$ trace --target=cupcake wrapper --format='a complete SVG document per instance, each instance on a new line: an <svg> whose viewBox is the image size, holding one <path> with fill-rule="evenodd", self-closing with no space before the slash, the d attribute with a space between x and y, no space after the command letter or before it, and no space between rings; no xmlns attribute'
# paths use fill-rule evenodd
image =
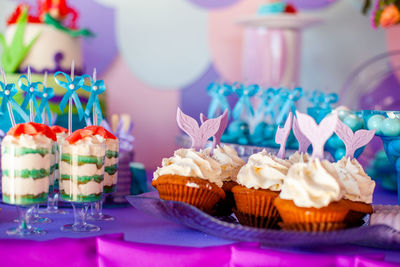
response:
<svg viewBox="0 0 400 267"><path fill-rule="evenodd" d="M218 201L222 198L218 193L206 188L201 188L189 187L185 185L179 184L160 184L156 187L159 193L161 199L166 200L170 200L184 202L188 204L192 205L206 212L210 212Z"/></svg>
<svg viewBox="0 0 400 267"><path fill-rule="evenodd" d="M255 194L251 193L243 192L245 193L239 192L234 192L234 196L236 205L236 209L241 213L244 213L253 215L256 217L279 217L278 211L274 205L274 199L276 198L277 194L276 195L272 193L260 194L255 193Z"/></svg>
<svg viewBox="0 0 400 267"><path fill-rule="evenodd" d="M228 182L224 182L222 188L224 191L226 196L225 199L223 199L219 200L217 204L216 204L212 213L212 215L217 216L228 216L232 214L233 210L235 207L235 202L232 191L230 190L238 183L230 181Z"/></svg>
<svg viewBox="0 0 400 267"><path fill-rule="evenodd" d="M343 222L347 213L331 211L331 212L296 212L294 212L286 210L281 212L280 213L282 218L284 222L289 224L296 223L300 223L329 222L333 223L338 222Z"/></svg>
<svg viewBox="0 0 400 267"><path fill-rule="evenodd" d="M279 229L278 224L281 220L282 219L278 216L270 217L265 217L257 216L241 212L235 209L234 213L240 223L240 224L259 228L278 229Z"/></svg>
<svg viewBox="0 0 400 267"><path fill-rule="evenodd" d="M336 223L327 222L324 222L320 223L290 223L292 224L284 223L279 223L279 225L282 229L292 231L298 231L317 232L321 232L332 231L336 230L343 229L347 226L346 225L345 223L340 223L336 222Z"/></svg>

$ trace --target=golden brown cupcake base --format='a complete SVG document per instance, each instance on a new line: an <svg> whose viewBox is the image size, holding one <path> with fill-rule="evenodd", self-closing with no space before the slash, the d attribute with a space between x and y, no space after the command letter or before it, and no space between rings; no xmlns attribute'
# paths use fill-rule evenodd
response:
<svg viewBox="0 0 400 267"><path fill-rule="evenodd" d="M278 221L280 221L280 217L278 212L274 205L274 199L278 197L279 193L270 190L260 189L255 189L249 188L239 185L232 188L232 192L234 196L236 208L234 211L236 216L241 224L255 227L264 228L275 228Z"/></svg>
<svg viewBox="0 0 400 267"><path fill-rule="evenodd" d="M280 214L282 218L283 222L286 228L291 227L299 227L297 225L302 225L301 228L305 231L314 231L311 229L315 229L318 231L326 231L338 229L336 225L342 224L345 225L345 218L349 212L349 208L344 204L342 200L337 202L330 203L327 207L317 208L309 208L297 207L292 200L285 200L278 197L275 199L274 203ZM296 229L300 231L300 228Z"/></svg>
<svg viewBox="0 0 400 267"><path fill-rule="evenodd" d="M211 212L217 202L221 199L225 198L225 194L223 190L213 183L203 179L194 177L187 177L176 175L163 175L152 181L152 185L158 190L161 199L166 200L180 201L194 206L206 212ZM188 186L187 183L192 184L197 186Z"/></svg>
<svg viewBox="0 0 400 267"><path fill-rule="evenodd" d="M323 232L337 230L343 229L347 226L346 225L345 223L329 223L331 222L325 223L300 223L286 224L282 222L283 223L279 223L279 225L282 229L292 231L297 231L318 232Z"/></svg>

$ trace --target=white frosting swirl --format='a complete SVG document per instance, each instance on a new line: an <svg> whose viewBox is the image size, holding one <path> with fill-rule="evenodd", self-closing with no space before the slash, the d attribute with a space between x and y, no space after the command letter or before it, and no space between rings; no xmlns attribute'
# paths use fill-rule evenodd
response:
<svg viewBox="0 0 400 267"><path fill-rule="evenodd" d="M237 176L237 183L244 186L248 188L260 189L268 189L273 191L277 191L281 190L282 183L287 174L289 168L291 164L285 160L279 158L271 154L269 154L264 150L249 157L247 164L242 167L239 172Z"/></svg>
<svg viewBox="0 0 400 267"><path fill-rule="evenodd" d="M299 163L307 163L310 159L310 158L309 154L305 153L299 153L297 150L295 153L290 156L288 160L291 164Z"/></svg>
<svg viewBox="0 0 400 267"><path fill-rule="evenodd" d="M221 170L221 177L222 181L236 181L237 175L240 169L245 163L238 155L236 151L233 147L228 145L218 146L214 149L212 157L215 160L220 164ZM205 150L209 155L211 149L209 148Z"/></svg>
<svg viewBox="0 0 400 267"><path fill-rule="evenodd" d="M51 147L54 141L46 136L42 134L38 134L33 136L25 134L21 134L19 137L15 137L11 135L6 135L2 142L3 145L17 145L23 147L35 149L40 148L47 148Z"/></svg>
<svg viewBox="0 0 400 267"><path fill-rule="evenodd" d="M221 188L223 184L221 177L220 178L221 172L220 164L216 161L207 155L207 153L203 151L202 152L198 152L193 149L180 149L174 152L174 156L169 158L164 158L162 161L162 167L158 167L154 174L153 180L156 180L159 176L166 175L177 175L187 177L195 177L207 180L215 184Z"/></svg>
<svg viewBox="0 0 400 267"><path fill-rule="evenodd" d="M299 207L310 207L319 208L328 206L331 202L340 200L343 193L342 187L335 170L331 163L325 160L321 162L319 159L314 159L306 163L295 163L290 168L281 190L280 198L294 201L295 205Z"/></svg>
<svg viewBox="0 0 400 267"><path fill-rule="evenodd" d="M344 198L353 201L358 201L370 204L372 202L373 194L375 186L375 182L365 173L362 167L356 159L342 158L341 160L334 164L340 180L344 187Z"/></svg>

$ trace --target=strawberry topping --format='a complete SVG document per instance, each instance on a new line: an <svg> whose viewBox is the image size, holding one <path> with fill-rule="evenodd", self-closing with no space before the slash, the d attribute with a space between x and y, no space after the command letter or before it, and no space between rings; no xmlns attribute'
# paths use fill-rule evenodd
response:
<svg viewBox="0 0 400 267"><path fill-rule="evenodd" d="M52 139L54 141L58 140L57 139L55 134L50 128L50 127L44 124L37 123L33 122L28 122L30 123L26 123L18 124L12 128L8 131L7 135L11 135L15 137L18 137L24 134L32 136L35 136L40 134L44 135L48 138Z"/></svg>
<svg viewBox="0 0 400 267"><path fill-rule="evenodd" d="M88 126L83 129L87 130L92 131L93 135L97 135L101 136L106 139L117 139L111 132L107 131L104 127L98 126Z"/></svg>
<svg viewBox="0 0 400 267"><path fill-rule="evenodd" d="M68 133L68 129L65 128L57 125L53 125L55 126L51 126L50 128L55 134L64 133Z"/></svg>
<svg viewBox="0 0 400 267"><path fill-rule="evenodd" d="M73 144L87 137L93 136L93 133L91 131L83 129L80 129L75 131L64 140L68 141L71 144Z"/></svg>

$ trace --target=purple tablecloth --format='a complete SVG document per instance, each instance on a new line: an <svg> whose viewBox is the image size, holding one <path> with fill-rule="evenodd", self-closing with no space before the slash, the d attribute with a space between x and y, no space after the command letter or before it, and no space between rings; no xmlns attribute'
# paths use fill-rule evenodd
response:
<svg viewBox="0 0 400 267"><path fill-rule="evenodd" d="M26 239L41 240L50 240L46 242L41 242L22 240L11 240L5 233L6 229L15 225L11 220L17 216L14 206L0 205L1 209L0 214L0 265L7 263L7 266L25 266L29 262L36 263L44 261L41 266L100 266L124 266L128 264L132 266L170 266L198 264L214 266L239 266L248 265L291 266L295 265L302 266L392 266L389 262L397 262L400 266L400 252L347 245L315 248L311 249L293 249L259 248L258 244L241 244L234 241L219 238L186 228L178 224L150 216L131 207L107 209L104 212L116 216L116 221L97 223L102 228L101 232L84 234L64 233L59 230L63 224L72 222L72 214L66 215L49 216L55 222L40 227L48 231L47 235ZM381 204L395 204L396 198L395 194L384 193L378 187L375 197L375 202ZM121 233L121 235L113 235L100 238L94 236Z"/></svg>

